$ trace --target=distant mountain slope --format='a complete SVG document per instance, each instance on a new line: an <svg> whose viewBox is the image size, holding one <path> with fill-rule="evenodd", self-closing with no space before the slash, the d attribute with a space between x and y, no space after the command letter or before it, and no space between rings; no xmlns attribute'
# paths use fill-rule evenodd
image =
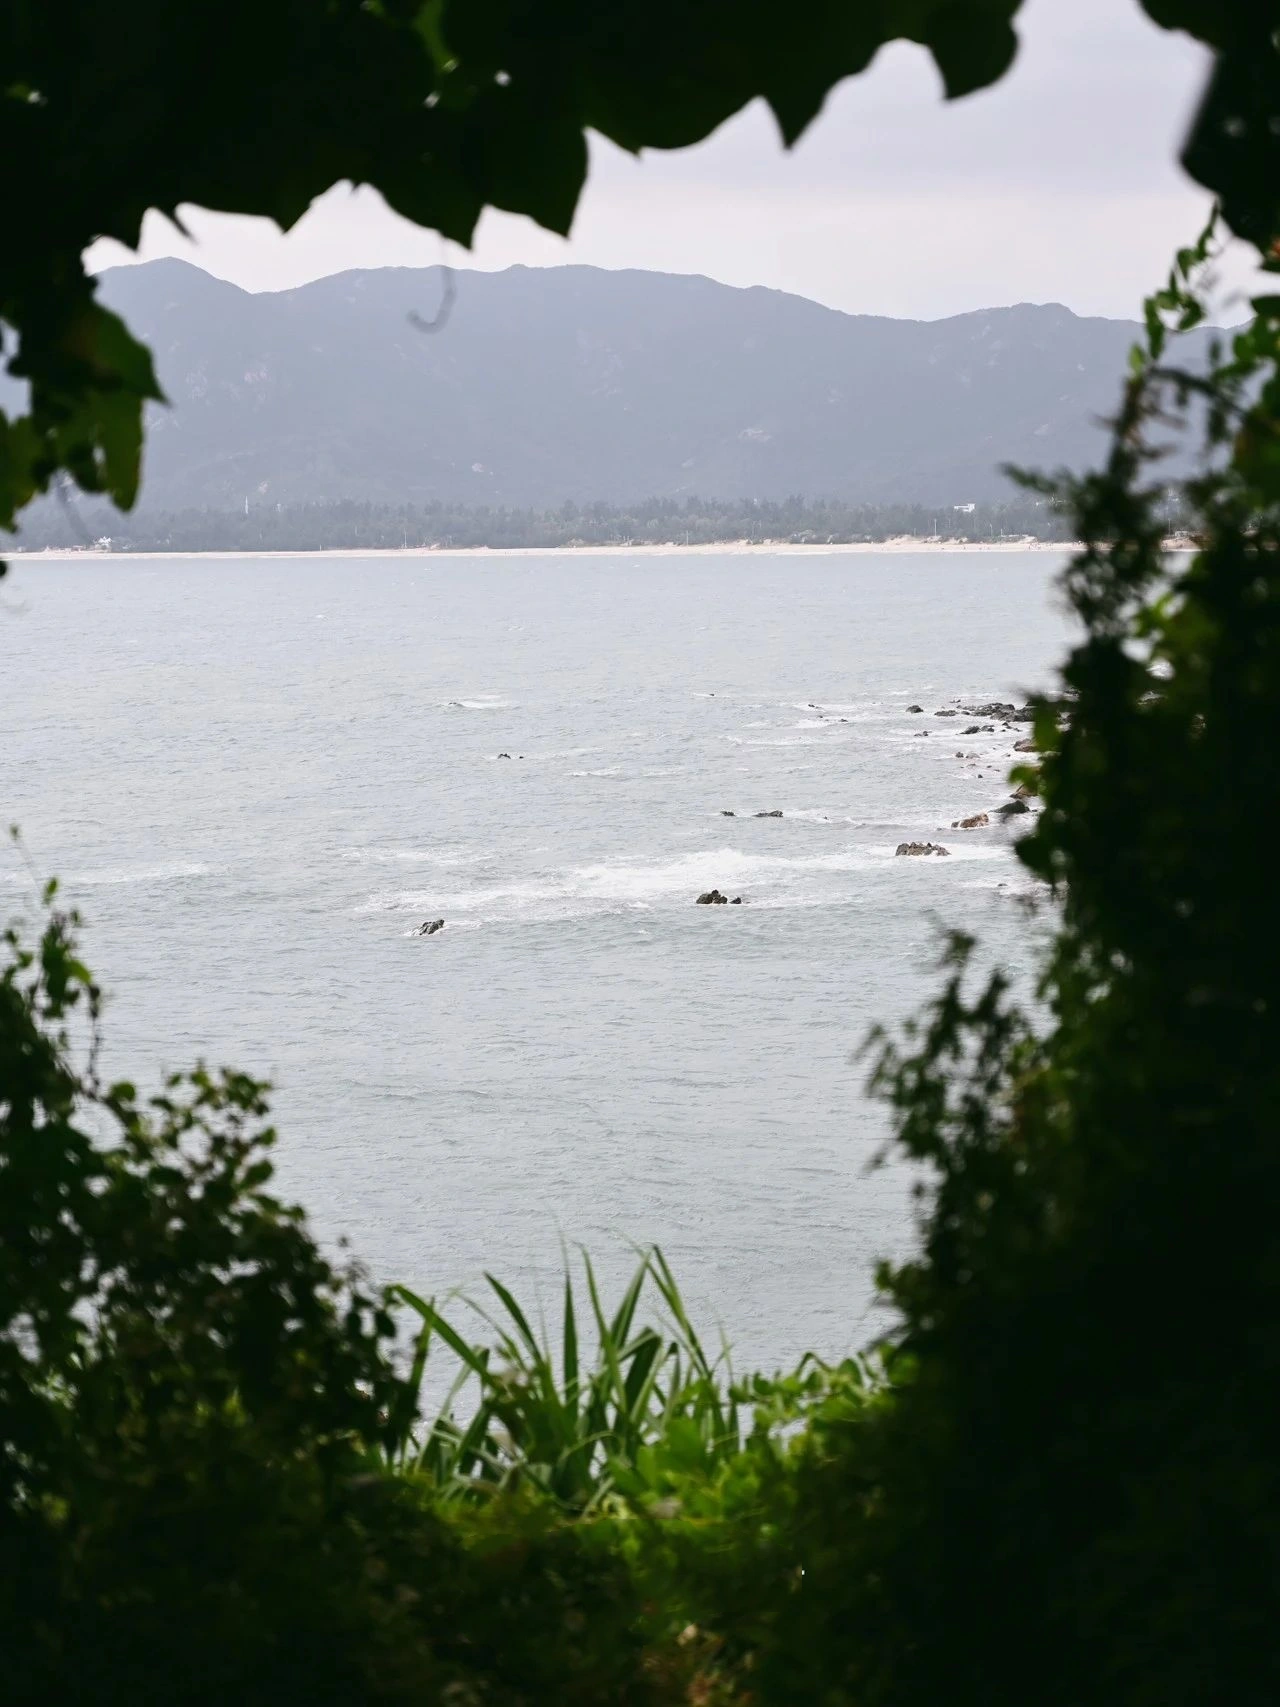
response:
<svg viewBox="0 0 1280 1707"><path fill-rule="evenodd" d="M351 271L281 293L251 294L175 259L107 271L102 295L152 347L172 409L155 411L148 440L144 502L148 509L339 498L532 505L694 493L718 497L836 495L860 501L908 499L940 504L986 499L1007 489L997 470L1003 461L1078 465L1098 446L1097 418L1113 407L1133 324L1078 317L1060 305L999 308L930 323L847 315L774 290L729 288L705 278L575 267L458 273L456 302L444 327L428 333L409 320L435 314L443 294L440 269Z"/></svg>

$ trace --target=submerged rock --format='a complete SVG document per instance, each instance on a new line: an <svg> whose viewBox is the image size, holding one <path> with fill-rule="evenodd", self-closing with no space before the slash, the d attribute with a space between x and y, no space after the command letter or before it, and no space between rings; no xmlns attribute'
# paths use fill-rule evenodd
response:
<svg viewBox="0 0 1280 1707"><path fill-rule="evenodd" d="M922 714L924 708L917 704L911 704L906 709L907 714Z"/></svg>
<svg viewBox="0 0 1280 1707"><path fill-rule="evenodd" d="M731 818L736 816L735 811L727 809L721 809L721 813L720 815Z"/></svg>
<svg viewBox="0 0 1280 1707"><path fill-rule="evenodd" d="M899 843L895 851L897 856L917 856L934 855L949 856L949 850L940 844L913 842Z"/></svg>
<svg viewBox="0 0 1280 1707"><path fill-rule="evenodd" d="M935 717L944 718L950 718L960 715L959 710L948 708L943 708L934 713Z"/></svg>
<svg viewBox="0 0 1280 1707"><path fill-rule="evenodd" d="M987 826L989 822L989 816L985 811L952 822L951 828L972 829Z"/></svg>
<svg viewBox="0 0 1280 1707"><path fill-rule="evenodd" d="M784 815L781 809L774 809L766 811L759 811L753 815L757 818L776 818L781 819Z"/></svg>
<svg viewBox="0 0 1280 1707"><path fill-rule="evenodd" d="M742 905L743 901L741 895L732 899L731 905Z"/></svg>
<svg viewBox="0 0 1280 1707"><path fill-rule="evenodd" d="M716 888L698 896L696 901L697 905L717 905L728 904L728 898Z"/></svg>
<svg viewBox="0 0 1280 1707"><path fill-rule="evenodd" d="M504 759L511 760L511 753L503 751L505 752L500 752L495 756L499 759Z"/></svg>
<svg viewBox="0 0 1280 1707"><path fill-rule="evenodd" d="M425 921L421 926L416 934L420 936L430 936L443 929L446 921L442 918Z"/></svg>

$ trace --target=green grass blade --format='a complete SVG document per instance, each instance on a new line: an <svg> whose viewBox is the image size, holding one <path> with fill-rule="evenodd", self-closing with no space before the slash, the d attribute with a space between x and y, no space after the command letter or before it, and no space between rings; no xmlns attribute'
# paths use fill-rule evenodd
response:
<svg viewBox="0 0 1280 1707"><path fill-rule="evenodd" d="M564 1299L562 1364L566 1406L576 1414L578 1402L579 1354L572 1276L566 1263Z"/></svg>
<svg viewBox="0 0 1280 1707"><path fill-rule="evenodd" d="M434 1303L423 1299L401 1284L391 1289L394 1295L417 1311L424 1321L472 1371L484 1379L487 1372L487 1354L468 1344L435 1307Z"/></svg>
<svg viewBox="0 0 1280 1707"><path fill-rule="evenodd" d="M490 1273L486 1272L485 1279L497 1295L514 1322L528 1352L535 1363L541 1363L546 1361L544 1349L536 1339L524 1314L512 1293Z"/></svg>

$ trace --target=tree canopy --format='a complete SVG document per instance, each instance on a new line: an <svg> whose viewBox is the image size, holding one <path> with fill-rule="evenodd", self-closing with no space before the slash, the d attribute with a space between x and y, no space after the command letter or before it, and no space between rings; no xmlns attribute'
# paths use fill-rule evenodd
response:
<svg viewBox="0 0 1280 1707"><path fill-rule="evenodd" d="M341 180L374 186L398 213L465 245L486 206L522 213L555 232L568 231L585 176L589 130L632 150L690 145L756 97L768 102L787 144L800 137L837 81L863 70L887 41L915 40L931 52L950 98L995 82L1015 58L1017 0L798 0L782 14L763 0L313 0L132 0L124 9L78 0L9 0L0 13L0 149L9 162L8 239L0 266L0 334L11 375L30 384L27 413L0 423L0 527L60 474L129 508L139 488L144 404L161 396L149 354L96 298L82 255L101 236L136 247L149 209L178 220L184 203L293 225L316 197ZM1270 240L1279 191L1274 19L1252 0L1143 0L1158 25L1187 31L1216 50L1215 69L1185 152L1187 168L1221 198L1228 223L1260 245Z"/></svg>

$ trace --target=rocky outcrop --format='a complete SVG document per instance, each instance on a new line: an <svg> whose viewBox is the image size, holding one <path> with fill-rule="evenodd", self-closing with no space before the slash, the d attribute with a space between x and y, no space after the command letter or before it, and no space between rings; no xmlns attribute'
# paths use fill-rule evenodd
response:
<svg viewBox="0 0 1280 1707"><path fill-rule="evenodd" d="M1006 802L996 809L999 816L1003 818L1008 818L1016 815L1025 814L1030 811L1025 799L1013 798Z"/></svg>
<svg viewBox="0 0 1280 1707"><path fill-rule="evenodd" d="M1025 783L1021 783L1013 792L1013 800L1025 801L1034 797L1036 791Z"/></svg>
<svg viewBox="0 0 1280 1707"><path fill-rule="evenodd" d="M899 843L895 851L897 856L921 856L932 855L949 856L949 850L940 844L913 842Z"/></svg>
<svg viewBox="0 0 1280 1707"><path fill-rule="evenodd" d="M430 936L445 928L445 921L442 917L424 922L415 934L419 936Z"/></svg>
<svg viewBox="0 0 1280 1707"><path fill-rule="evenodd" d="M727 904L738 905L743 905L742 897L734 897L731 903L729 898L717 889L712 889L711 891L705 892L697 897L696 904L701 905L723 905Z"/></svg>
<svg viewBox="0 0 1280 1707"><path fill-rule="evenodd" d="M730 818L736 817L735 811L728 809L721 809L721 815Z"/></svg>
<svg viewBox="0 0 1280 1707"><path fill-rule="evenodd" d="M969 716L979 718L994 718L1005 722L1030 721L1034 719L1034 708L1029 705L1018 707L1010 702L989 702L987 703L962 706L961 710Z"/></svg>
<svg viewBox="0 0 1280 1707"><path fill-rule="evenodd" d="M781 819L784 815L781 809L774 809L766 811L759 811L754 814L754 818L774 818Z"/></svg>
<svg viewBox="0 0 1280 1707"><path fill-rule="evenodd" d="M950 708L943 708L934 713L935 717L944 718L956 717L961 714L958 710ZM977 714L971 712L970 715Z"/></svg>
<svg viewBox="0 0 1280 1707"><path fill-rule="evenodd" d="M1014 745L1014 751L1022 753L1037 751L1036 742L1034 738L1029 737L1018 741Z"/></svg>
<svg viewBox="0 0 1280 1707"><path fill-rule="evenodd" d="M990 820L987 812L981 812L953 822L950 827L968 830L987 826Z"/></svg>
<svg viewBox="0 0 1280 1707"><path fill-rule="evenodd" d="M907 714L922 714L924 708L918 704L911 704L906 709Z"/></svg>

